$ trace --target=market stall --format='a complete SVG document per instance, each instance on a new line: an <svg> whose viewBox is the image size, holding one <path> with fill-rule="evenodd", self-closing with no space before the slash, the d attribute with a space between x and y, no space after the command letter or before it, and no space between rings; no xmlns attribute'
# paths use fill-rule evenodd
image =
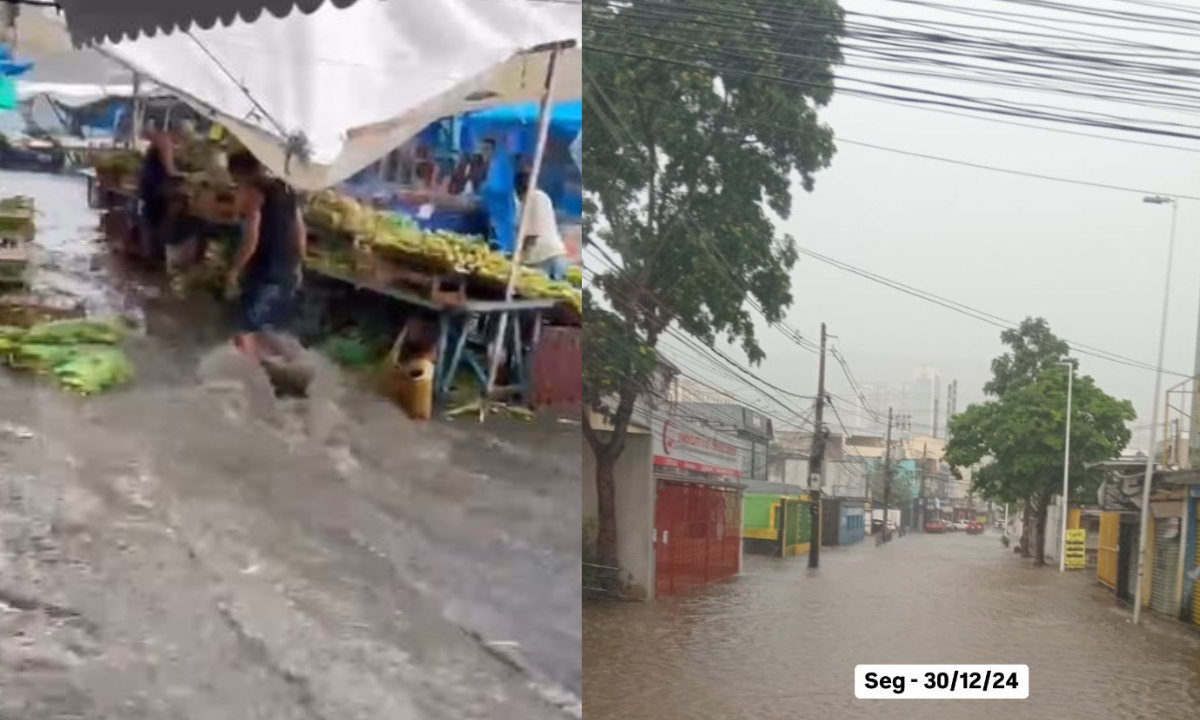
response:
<svg viewBox="0 0 1200 720"><path fill-rule="evenodd" d="M326 4L310 14L295 13L281 17L264 15L251 22L236 20L228 25L98 46L102 52L177 93L226 127L273 172L298 189L314 191L334 186L379 159L439 119L499 105L540 100L552 50L559 50L559 98L579 97L582 84L581 5L524 0L481 2L476 0L429 0L357 3L343 10ZM263 58L287 58L284 64Z"/></svg>
<svg viewBox="0 0 1200 720"><path fill-rule="evenodd" d="M581 85L580 7L567 4L519 0L504 3L434 0L426 3L361 3L344 10L324 6L312 13L232 22L229 26L102 45L101 50L176 93L227 129L275 174L300 190L319 191L350 177L438 120L506 104L539 101L537 117L547 119L550 97L578 98ZM511 258L494 252L474 232L447 233L417 211L410 220L362 206L336 194L323 192L312 199L308 214L313 254L306 262L309 277L359 289L404 308L396 315L433 321L434 394L443 403L466 375L489 396L531 398L530 361L546 319L579 325L581 300L578 289L521 267L519 245ZM548 130L539 121L531 147L533 183L541 169ZM277 64L262 62L263 53L289 57L285 74ZM421 209L433 204L418 194L405 200ZM407 322L395 332L398 344L410 327ZM464 197L462 210L469 211L472 200Z"/></svg>
<svg viewBox="0 0 1200 720"><path fill-rule="evenodd" d="M581 294L571 283L554 282L536 270L520 269L515 293L506 296L506 285L513 268L511 259L490 249L482 238L444 231L426 231L410 219L376 210L332 191L315 195L306 215L313 238L306 267L309 273L364 289L395 300L415 315L425 317L436 329L429 351L434 363L434 398L444 409L456 383L462 381L464 372L479 388L488 385L487 348L495 344L503 358L503 394L528 402L532 398L534 381L530 354L536 350L544 321L578 325L581 320Z"/></svg>

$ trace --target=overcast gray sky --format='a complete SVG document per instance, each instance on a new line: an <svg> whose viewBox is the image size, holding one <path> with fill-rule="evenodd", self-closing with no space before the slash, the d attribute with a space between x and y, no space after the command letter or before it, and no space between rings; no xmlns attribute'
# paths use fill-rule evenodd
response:
<svg viewBox="0 0 1200 720"><path fill-rule="evenodd" d="M1170 208L1144 204L1141 195L1018 177L893 154L841 143L831 168L818 175L815 193L798 192L792 217L779 225L803 246L836 259L1007 318L1044 316L1059 336L1153 363L1156 355L1170 218ZM943 380L959 379L959 408L981 399L991 359L1000 352L999 329L804 257L792 276L796 301L787 321L814 340L824 320L861 383L911 381L917 365L939 367ZM822 114L838 137L1024 171L1174 193L1200 195L1200 154L1045 132L837 95ZM1188 373L1193 368L1200 306L1200 202L1180 202L1165 367ZM768 359L759 371L766 379L804 394L815 390L816 357L765 326L761 332ZM1155 373L1080 355L1082 372L1093 376L1107 392L1134 402L1142 427L1151 414ZM1103 105L1000 88L923 78L918 83L944 90L1054 104L1101 112ZM884 0L843 0L846 10L968 22L989 23ZM1200 117L1121 106L1112 112L1200 124ZM848 392L848 383L831 362L828 380L833 392ZM1150 39L1200 50L1200 37ZM996 0L971 0L970 6L997 8ZM721 384L749 397L750 391L727 380ZM1154 142L1188 145L1190 141L1149 137ZM910 82L893 75L876 75L890 82ZM1179 381L1167 375L1165 387ZM1129 10L1130 3L1109 3Z"/></svg>

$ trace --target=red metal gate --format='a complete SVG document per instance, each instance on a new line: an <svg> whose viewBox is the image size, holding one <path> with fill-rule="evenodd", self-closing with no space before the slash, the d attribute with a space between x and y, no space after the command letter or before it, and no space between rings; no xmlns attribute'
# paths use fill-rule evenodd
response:
<svg viewBox="0 0 1200 720"><path fill-rule="evenodd" d="M676 595L694 587L736 574L739 569L741 504L736 489L658 480L655 520L656 534L656 596Z"/></svg>

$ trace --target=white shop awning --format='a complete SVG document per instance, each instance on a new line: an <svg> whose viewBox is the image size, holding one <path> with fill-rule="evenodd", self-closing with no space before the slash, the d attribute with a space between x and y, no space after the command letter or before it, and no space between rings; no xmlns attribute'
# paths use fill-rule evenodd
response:
<svg viewBox="0 0 1200 720"><path fill-rule="evenodd" d="M560 48L555 89L559 100L581 97L581 4L555 0L362 0L343 10L335 0L310 14L293 13L281 19L264 13L252 24L237 19L228 26L192 30L99 46L101 51L181 97L228 128L273 171L300 189L313 190L335 185L385 155L437 119L496 105L539 100L542 93L551 48ZM97 5L139 4L138 0L92 1ZM74 22L70 3L66 3L68 23Z"/></svg>
<svg viewBox="0 0 1200 720"><path fill-rule="evenodd" d="M170 32L195 26L205 29L232 24L237 18L252 22L267 13L276 17L284 17L294 12L310 13L327 3L339 7L349 7L356 0L206 0L199 2L192 0L57 0L69 19L72 39L79 45L135 39L140 36Z"/></svg>

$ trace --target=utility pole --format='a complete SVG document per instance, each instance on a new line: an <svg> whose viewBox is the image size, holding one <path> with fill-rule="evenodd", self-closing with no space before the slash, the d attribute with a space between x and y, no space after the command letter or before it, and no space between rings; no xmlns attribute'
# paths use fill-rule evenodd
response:
<svg viewBox="0 0 1200 720"><path fill-rule="evenodd" d="M891 435L893 411L889 406L888 417L888 424L886 432L885 446L884 471L884 506L882 531L883 533L883 542L888 542L890 539L890 532L888 527L891 481Z"/></svg>
<svg viewBox="0 0 1200 720"><path fill-rule="evenodd" d="M926 503L925 492L927 473L927 453L928 449L927 443L923 445L920 481L920 488L918 496L918 503L919 511L916 515L918 518L920 532L924 532L926 517Z"/></svg>
<svg viewBox="0 0 1200 720"><path fill-rule="evenodd" d="M809 485L811 528L809 559L809 568L819 568L820 543L821 535L820 490L823 474L823 466L825 450L825 434L823 420L825 394L826 326L822 322L819 364L818 391L816 401L813 438L809 461Z"/></svg>

